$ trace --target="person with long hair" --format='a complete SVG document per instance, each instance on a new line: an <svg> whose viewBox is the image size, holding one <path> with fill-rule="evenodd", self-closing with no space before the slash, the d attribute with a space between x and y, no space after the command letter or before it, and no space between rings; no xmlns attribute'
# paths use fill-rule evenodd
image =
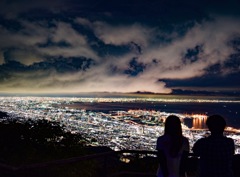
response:
<svg viewBox="0 0 240 177"><path fill-rule="evenodd" d="M185 177L186 175L186 160L189 150L189 142L187 138L182 135L182 128L180 118L174 115L169 115L171 116L168 116L165 122L165 126L164 135L158 137L157 142L156 150L158 151L157 156L158 156L159 166L157 172L157 177Z"/></svg>

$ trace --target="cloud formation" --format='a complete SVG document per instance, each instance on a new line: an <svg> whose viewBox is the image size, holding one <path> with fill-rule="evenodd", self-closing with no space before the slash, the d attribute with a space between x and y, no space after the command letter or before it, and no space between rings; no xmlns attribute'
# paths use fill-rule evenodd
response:
<svg viewBox="0 0 240 177"><path fill-rule="evenodd" d="M100 18L87 17L79 15L69 18L55 18L31 20L16 17L27 10L39 7L53 11L57 7L62 7L65 11L67 7L63 8L65 1L54 4L45 1L35 5L30 5L24 8L13 9L12 14L2 11L4 20L9 22L9 18L13 19L18 26L13 28L4 24L0 24L0 67L2 71L0 73L0 92L7 92L100 92L125 92L148 91L162 93L170 93L171 89L166 84L163 80L180 80L203 77L209 74L209 68L218 65L218 75L228 75L232 73L239 73L240 71L240 62L234 64L238 66L234 70L226 66L226 62L232 60L230 56L239 52L230 44L232 40L240 37L240 21L238 17L218 15L212 15L211 18L203 20L199 22L195 21L183 32L163 29L161 24L158 26L146 24L141 21L129 23L120 21L116 23ZM66 65L66 62L72 62L72 58L79 59L80 64L83 59L90 59L91 63L84 69L78 68L77 64L71 65ZM3 0L1 3L12 8L17 2L10 4ZM20 64L11 65L13 61ZM58 67L53 65L58 62ZM61 63L62 59L67 61ZM50 62L55 63L49 66ZM188 24L189 20L184 23Z"/></svg>
<svg viewBox="0 0 240 177"><path fill-rule="evenodd" d="M4 64L5 63L4 59L3 52L0 52L0 65Z"/></svg>
<svg viewBox="0 0 240 177"><path fill-rule="evenodd" d="M238 30L240 26L240 21L237 19L218 17L212 21L206 21L201 24L197 24L192 28L183 36L177 38L170 43L166 45L153 48L146 50L146 52L138 59L143 62L147 63L153 59L157 59L157 64L153 66L152 64L149 70L149 75L157 74L159 78L166 79L184 79L188 78L201 76L207 73L206 69L211 66L217 64L222 65L222 72L225 69L223 65L225 61L229 60L229 56L234 52L233 48L229 44L235 37L240 35L240 31ZM187 62L183 60L188 49L192 49L199 45L203 46L201 51L197 56L197 60L193 62Z"/></svg>
<svg viewBox="0 0 240 177"><path fill-rule="evenodd" d="M26 13L31 10L46 9L52 12L56 12L56 13L66 9L67 8L65 0L55 0L51 1L45 0L38 0L34 1L28 0L20 0L22 1L14 0L9 1L7 0L1 0L0 3L0 14L2 14L5 18L10 19L14 19L16 18L23 13Z"/></svg>
<svg viewBox="0 0 240 177"><path fill-rule="evenodd" d="M148 46L151 39L154 35L154 29L148 28L138 24L135 24L126 26L122 25L112 26L101 22L97 22L93 24L93 29L94 31L96 36L106 44L119 45L126 45L132 42L133 42L143 47L144 47Z"/></svg>

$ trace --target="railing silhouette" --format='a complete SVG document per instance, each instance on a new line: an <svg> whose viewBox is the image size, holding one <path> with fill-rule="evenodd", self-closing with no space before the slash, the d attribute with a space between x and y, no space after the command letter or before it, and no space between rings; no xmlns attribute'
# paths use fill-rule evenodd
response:
<svg viewBox="0 0 240 177"><path fill-rule="evenodd" d="M145 157L143 161L145 160L145 166L147 162L146 158L150 157L150 159L155 168L156 166L157 168L156 151L150 151L128 150L123 150L121 151L111 151L88 155L77 157L69 158L40 163L31 164L19 166L5 165L7 164L0 163L0 177L26 177L30 176L33 177L38 176L37 171L43 171L50 168L56 167L60 167L77 163L80 163L91 160L98 160L98 162L101 162L99 170L94 177L122 177L122 176L126 177L143 176L147 177L151 177L155 176L156 168L151 171L140 171L141 165L135 164L140 166L134 166L134 170L130 165L125 163L121 163L124 167L117 169L119 170L111 173L111 169L116 164L112 164L111 158L116 156L120 158L129 158L127 157L139 159ZM197 167L196 168L197 157L190 153L189 158L192 164L193 171L190 171L188 176L191 177L195 176ZM235 166L239 164L240 160L239 155L235 155ZM52 174L44 174L44 177L48 176L55 177L59 177ZM234 177L238 177L240 173L238 171ZM27 173L32 170L33 172ZM132 156L128 156L129 153ZM129 168L123 168L127 166ZM35 175L34 170L36 170ZM235 171L238 168L236 167Z"/></svg>

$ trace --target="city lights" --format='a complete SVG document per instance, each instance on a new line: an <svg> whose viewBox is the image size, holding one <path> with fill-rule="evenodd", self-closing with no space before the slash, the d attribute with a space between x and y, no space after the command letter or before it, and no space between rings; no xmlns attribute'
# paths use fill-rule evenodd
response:
<svg viewBox="0 0 240 177"><path fill-rule="evenodd" d="M136 150L155 150L156 141L157 137L163 134L164 130L164 123L167 116L174 114L180 117L182 121L183 133L189 139L191 147L198 139L208 134L205 124L207 118L207 114L188 114L172 113L155 110L131 109L125 110L117 110L105 112L97 111L89 111L72 106L75 102L90 103L96 102L100 103L105 102L111 103L113 102L128 103L141 101L156 102L166 102L167 100L152 99L128 98L81 98L59 97L0 97L0 111L7 112L10 117L14 119L17 118L22 121L29 119L45 119L59 122L69 131L73 133L81 133L85 138L89 140L90 145L96 145L107 146L115 150L129 149ZM240 131L232 127L227 127L226 135L234 139L236 146L236 153L240 153ZM183 101L174 99L169 101ZM188 120L189 125L185 124Z"/></svg>

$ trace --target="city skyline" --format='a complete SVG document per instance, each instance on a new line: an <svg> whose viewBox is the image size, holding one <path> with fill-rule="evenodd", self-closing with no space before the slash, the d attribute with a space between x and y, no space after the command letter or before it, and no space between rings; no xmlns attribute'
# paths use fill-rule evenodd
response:
<svg viewBox="0 0 240 177"><path fill-rule="evenodd" d="M13 93L32 94L98 92L122 92L126 93L147 92L170 94L177 91L196 92L236 93L240 93L240 10L239 12L240 2L236 0L224 1L209 1L171 0L167 1L149 0L112 1L106 0L75 0L31 1L27 0L19 1L15 0L11 1L3 0L0 4L0 94Z"/></svg>

